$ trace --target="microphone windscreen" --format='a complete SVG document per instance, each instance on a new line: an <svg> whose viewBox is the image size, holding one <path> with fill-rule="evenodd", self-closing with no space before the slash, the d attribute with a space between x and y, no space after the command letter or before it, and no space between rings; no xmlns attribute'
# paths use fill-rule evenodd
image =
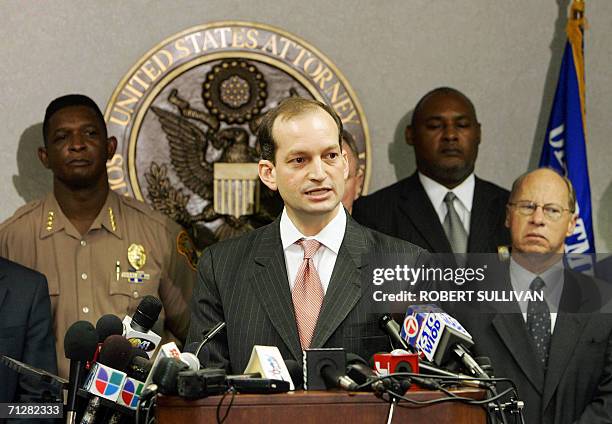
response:
<svg viewBox="0 0 612 424"><path fill-rule="evenodd" d="M148 359L148 356L144 357L138 356L134 356L133 355L127 370L127 375L130 377L143 382L146 380L152 368L153 362Z"/></svg>
<svg viewBox="0 0 612 424"><path fill-rule="evenodd" d="M108 337L112 335L123 335L123 324L121 320L116 316L111 314L106 314L99 319L96 324L96 330L98 334L98 342L101 343Z"/></svg>
<svg viewBox="0 0 612 424"><path fill-rule="evenodd" d="M132 321L141 327L147 329L147 331L151 329L157 320L162 309L162 304L160 300L153 296L148 295L143 298L138 306L136 311L132 317Z"/></svg>
<svg viewBox="0 0 612 424"><path fill-rule="evenodd" d="M207 345L203 345L197 357L201 367L206 368L210 361L210 352ZM201 343L199 342L192 342L186 346L183 350L184 352L188 352L196 354L197 351Z"/></svg>
<svg viewBox="0 0 612 424"><path fill-rule="evenodd" d="M132 357L132 353L133 349L131 343L123 337L119 335L112 335L107 338L102 345L98 361L100 363L120 371L126 371Z"/></svg>
<svg viewBox="0 0 612 424"><path fill-rule="evenodd" d="M296 360L288 359L285 362L288 371L292 381L293 381L296 390L303 387L304 381L303 382L304 374L303 369Z"/></svg>
<svg viewBox="0 0 612 424"><path fill-rule="evenodd" d="M142 349L137 347L133 347L132 349L131 360L133 360L137 357L140 357L148 360L149 358L147 352Z"/></svg>
<svg viewBox="0 0 612 424"><path fill-rule="evenodd" d="M83 362L91 360L97 348L98 336L96 331L92 324L86 321L77 321L70 326L65 334L64 343L64 350L66 358L75 361L81 361Z"/></svg>

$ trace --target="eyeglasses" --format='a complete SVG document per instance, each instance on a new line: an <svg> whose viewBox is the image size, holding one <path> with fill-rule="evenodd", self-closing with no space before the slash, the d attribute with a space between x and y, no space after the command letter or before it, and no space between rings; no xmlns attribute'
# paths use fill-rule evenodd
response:
<svg viewBox="0 0 612 424"><path fill-rule="evenodd" d="M534 214L538 207L542 207L542 210L545 216L552 221L556 221L560 219L565 211L570 211L570 209L563 207L557 204L552 203L546 204L539 204L532 201L518 201L516 202L508 203L509 205L517 208L518 212L522 215L526 216L530 216Z"/></svg>

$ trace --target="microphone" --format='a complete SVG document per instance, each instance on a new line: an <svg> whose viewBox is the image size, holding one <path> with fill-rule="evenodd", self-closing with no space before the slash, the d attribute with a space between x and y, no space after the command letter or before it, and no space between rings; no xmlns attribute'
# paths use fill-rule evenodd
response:
<svg viewBox="0 0 612 424"><path fill-rule="evenodd" d="M144 381L149 373L153 362L149 360L146 352L138 348L132 347L130 362L126 370L127 376L121 389L120 394L117 400L117 404L135 410L139 402L140 396L144 389ZM115 411L108 422L111 424L119 423L123 415L120 411Z"/></svg>
<svg viewBox="0 0 612 424"><path fill-rule="evenodd" d="M440 367L452 358L459 361L471 375L480 378L490 378L472 357L468 350L474 343L471 336L456 319L447 314L441 309L432 305L416 305L408 307L401 331L401 337L415 350L424 354L428 360Z"/></svg>
<svg viewBox="0 0 612 424"><path fill-rule="evenodd" d="M223 329L225 328L226 324L225 322L219 322L204 335L203 339L198 346L194 353L199 359L201 351L206 344ZM204 362L200 361L201 364L204 364Z"/></svg>
<svg viewBox="0 0 612 424"><path fill-rule="evenodd" d="M490 387L484 382L474 380L470 380L470 376L464 374L456 373L440 368L421 358L418 363L418 367L422 373L439 375L455 379L468 386L488 389ZM404 346L404 354L409 354L409 352L415 352L415 348L409 345L399 334L401 327L390 315L385 315L379 321L380 327L391 339L395 345ZM396 349L395 352L399 351L401 349Z"/></svg>
<svg viewBox="0 0 612 424"><path fill-rule="evenodd" d="M406 342L400 335L400 331L401 329L398 323L394 320L392 316L388 314L384 314L379 319L379 328L389 337L394 348L400 348L405 350L414 352L411 346L409 346Z"/></svg>
<svg viewBox="0 0 612 424"><path fill-rule="evenodd" d="M306 390L323 390L329 388L341 388L348 391L356 391L358 384L345 374L346 370L346 355L343 348L317 348L315 349L306 349L304 353L305 377L306 382L305 387Z"/></svg>
<svg viewBox="0 0 612 424"><path fill-rule="evenodd" d="M92 324L86 321L77 321L70 326L65 334L64 345L65 357L70 360L70 369L66 410L67 412L66 418L68 424L74 424L76 419L76 399L79 383L82 377L83 367L86 362L92 359L94 353L97 348L98 336L95 329Z"/></svg>
<svg viewBox="0 0 612 424"><path fill-rule="evenodd" d="M162 307L161 301L153 296L148 295L143 298L139 304L132 318L126 316L123 321L124 331L125 338L129 340L132 346L138 347L144 350L151 358L157 346L161 342L161 337L152 331L151 329L157 320L161 311Z"/></svg>
<svg viewBox="0 0 612 424"><path fill-rule="evenodd" d="M183 362L179 359L170 357L166 357L161 359L155 368L152 379L154 383L158 386L158 391L165 395L178 395L177 383L179 372L188 370L188 365Z"/></svg>
<svg viewBox="0 0 612 424"><path fill-rule="evenodd" d="M116 403L126 379L126 370L132 356L132 347L128 340L120 335L110 335L104 342L101 349L98 362L94 364L85 384L85 388L90 394L94 395L90 400L81 421L81 424L89 424L93 423L101 403L101 398L105 398Z"/></svg>
<svg viewBox="0 0 612 424"><path fill-rule="evenodd" d="M405 390L402 391L402 385L396 378L389 378L378 380L379 374L372 369L362 357L352 353L347 353L347 364L346 375L356 382L359 385L363 385L372 382L369 387L378 395L382 394L387 390L391 390L396 393L405 392Z"/></svg>
<svg viewBox="0 0 612 424"><path fill-rule="evenodd" d="M102 344L106 338L112 335L123 335L123 324L120 319L116 316L111 314L106 314L99 318L96 324L96 331L98 335L98 346L94 356L91 362L96 362L101 348Z"/></svg>
<svg viewBox="0 0 612 424"><path fill-rule="evenodd" d="M106 338L112 335L123 335L123 324L121 320L116 316L111 314L106 314L99 319L96 324L96 331L98 335L98 341L102 344Z"/></svg>
<svg viewBox="0 0 612 424"><path fill-rule="evenodd" d="M187 365L189 370L195 371L199 370L201 365L196 355L190 352L181 352L180 355L180 360Z"/></svg>
<svg viewBox="0 0 612 424"><path fill-rule="evenodd" d="M153 362L148 359L148 354L144 351L142 349L133 347L132 352L130 363L127 369L127 373L128 377L144 382L151 370Z"/></svg>
<svg viewBox="0 0 612 424"><path fill-rule="evenodd" d="M180 356L181 352L177 346L174 342L169 342L161 345L154 360L152 365L151 370L147 376L145 382L145 387L149 387L150 384L153 383L153 378L156 368L162 359L167 358L174 358L180 361Z"/></svg>
<svg viewBox="0 0 612 424"><path fill-rule="evenodd" d="M199 348L199 354L196 356L199 362L202 367L206 368L210 361L210 352L207 346L200 347L200 342L193 342L184 347L183 351L186 352L192 353L195 355Z"/></svg>

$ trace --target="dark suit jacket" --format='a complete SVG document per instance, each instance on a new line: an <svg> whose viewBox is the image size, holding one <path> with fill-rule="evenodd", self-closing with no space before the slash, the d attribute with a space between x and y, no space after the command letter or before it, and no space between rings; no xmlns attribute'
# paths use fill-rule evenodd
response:
<svg viewBox="0 0 612 424"><path fill-rule="evenodd" d="M222 320L227 323L227 328L209 343L211 364L221 366L233 373L244 372L254 344L277 346L284 359L293 359L301 363L302 357L280 235L279 219L272 223L238 238L217 243L205 251L199 262L198 282L194 290L191 325L187 342L201 340L203 332ZM324 300L311 345L315 347L342 347L367 359L376 352L390 350L388 340L378 327L378 316L368 293L371 279L364 270L372 254L403 254L407 265L418 266L430 255L417 246L384 235L361 226L347 215L347 227Z"/></svg>
<svg viewBox="0 0 612 424"><path fill-rule="evenodd" d="M352 216L361 224L389 235L406 240L424 248L433 253L451 253L451 247L436 212L419 180L417 173L394 184L356 201L353 208ZM468 253L496 253L498 245L506 245L510 243L509 234L504 224L505 218L505 207L510 193L506 190L476 177L474 195L470 221L470 232L468 240Z"/></svg>
<svg viewBox="0 0 612 424"><path fill-rule="evenodd" d="M610 256L598 262L595 267L595 274L597 277L610 283L612 283L612 256Z"/></svg>
<svg viewBox="0 0 612 424"><path fill-rule="evenodd" d="M52 330L51 307L46 278L41 274L0 257L0 353L55 374L57 373L55 342ZM0 362L0 402L23 401L27 400L28 396L35 396L38 387L32 387L24 378Z"/></svg>
<svg viewBox="0 0 612 424"><path fill-rule="evenodd" d="M471 314L465 310L456 310L452 313L471 334L475 342L474 355L490 357L496 377L506 377L512 379L518 387L520 399L526 403L524 411L527 424L552 423L556 424L569 423L594 424L612 422L612 315L596 313L600 300L591 298L598 295L592 278L566 270L564 288L550 346L548 367L546 372L538 365L535 350L519 307L515 302L515 313L499 313L486 316ZM510 284L506 273L506 285Z"/></svg>

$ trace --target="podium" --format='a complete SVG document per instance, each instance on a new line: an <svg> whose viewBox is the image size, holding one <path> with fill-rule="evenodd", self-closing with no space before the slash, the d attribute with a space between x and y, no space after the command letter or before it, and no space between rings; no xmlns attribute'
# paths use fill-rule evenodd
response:
<svg viewBox="0 0 612 424"><path fill-rule="evenodd" d="M339 391L298 391L282 394L260 395L236 394L226 420L226 424L246 423L253 424L265 423L292 424L348 423L353 424L385 423L390 405L371 393L351 393ZM471 424L486 423L486 414L483 407L456 402L445 402L432 405L415 407L404 401L395 406L393 423L426 423L433 422L437 424ZM217 410L222 396L213 396L193 401L175 397L167 397L159 395L157 400L156 417L158 423L215 423ZM445 397L445 393L429 391L410 391L405 395L412 399L422 401ZM466 388L452 391L457 395L478 400L486 398L484 390ZM223 400L219 410L222 418L230 404L232 395L228 394Z"/></svg>

